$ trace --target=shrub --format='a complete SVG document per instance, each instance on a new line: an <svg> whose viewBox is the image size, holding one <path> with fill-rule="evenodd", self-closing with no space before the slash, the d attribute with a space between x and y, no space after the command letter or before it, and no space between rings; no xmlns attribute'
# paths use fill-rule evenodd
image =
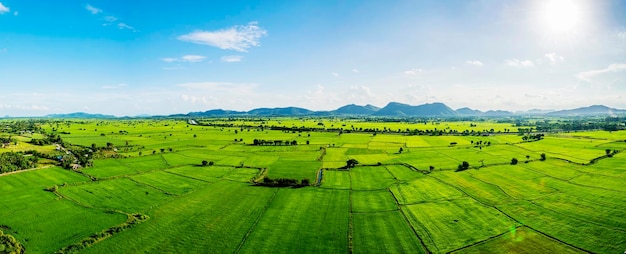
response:
<svg viewBox="0 0 626 254"><path fill-rule="evenodd" d="M518 161L516 158L512 158L511 161L511 165L515 165L519 162Z"/></svg>

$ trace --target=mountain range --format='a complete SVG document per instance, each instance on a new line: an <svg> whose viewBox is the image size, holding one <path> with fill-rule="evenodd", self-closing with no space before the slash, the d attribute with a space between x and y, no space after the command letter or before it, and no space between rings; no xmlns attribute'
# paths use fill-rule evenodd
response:
<svg viewBox="0 0 626 254"><path fill-rule="evenodd" d="M554 111L550 111L535 109L522 112L514 112L499 110L482 111L464 107L455 110L442 103L429 103L415 106L396 102L390 102L385 107L381 108L371 105L362 106L353 104L346 105L331 111L313 111L308 109L296 107L268 108L259 108L248 111L238 111L218 109L214 109L202 112L192 112L185 114L179 114L164 116L153 116L156 117L219 117L242 116L362 116L385 117L467 117L473 116L488 117L499 117L531 115L542 116L603 116L626 115L626 110L612 108L602 105L595 105L573 109ZM48 118L117 118L111 115L93 114L78 112L69 114L57 114L47 115Z"/></svg>

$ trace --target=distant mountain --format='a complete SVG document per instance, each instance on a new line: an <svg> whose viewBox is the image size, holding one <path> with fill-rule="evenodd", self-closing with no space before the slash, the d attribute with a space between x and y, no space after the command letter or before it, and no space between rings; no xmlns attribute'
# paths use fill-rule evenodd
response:
<svg viewBox="0 0 626 254"><path fill-rule="evenodd" d="M554 110L550 110L534 109L530 109L532 110L516 112L516 114L521 115L534 115L545 114L549 113L554 112Z"/></svg>
<svg viewBox="0 0 626 254"><path fill-rule="evenodd" d="M92 114L81 112L66 114L48 114L45 118L70 118L93 119L122 119L145 118L177 118L200 117L218 117L241 116L315 116L322 117L342 115L351 116L373 116L396 117L447 117L474 116L497 117L534 115L539 116L599 116L626 115L626 110L612 108L602 105L596 105L567 110L553 111L535 109L523 112L514 112L499 110L492 110L484 112L465 107L454 110L442 103L433 103L414 106L396 102L390 102L385 107L381 108L369 104L364 106L352 104L346 105L332 111L313 111L308 109L296 107L270 108L259 108L248 111L238 111L219 109L215 109L202 112L192 112L185 114L178 114L158 116L141 115L133 117L117 117L112 115Z"/></svg>
<svg viewBox="0 0 626 254"><path fill-rule="evenodd" d="M415 117L438 116L457 116L458 113L442 103L433 103L414 106L409 105L396 102L391 102L383 108L371 115L376 116L384 116L407 117Z"/></svg>
<svg viewBox="0 0 626 254"><path fill-rule="evenodd" d="M514 114L514 113L508 111L498 110L490 110L485 112L481 115L486 116L498 117L503 116L510 116Z"/></svg>
<svg viewBox="0 0 626 254"><path fill-rule="evenodd" d="M626 110L622 110L608 107L603 105L592 105L592 106L573 109L567 110L562 110L548 113L545 115L554 116L581 116L602 115L621 115L626 114Z"/></svg>
<svg viewBox="0 0 626 254"><path fill-rule="evenodd" d="M215 110L210 110L203 112L192 112L188 114L187 115L187 116L196 117L211 117L226 116L230 116L246 114L246 112L235 111L229 110L217 109L213 109Z"/></svg>
<svg viewBox="0 0 626 254"><path fill-rule="evenodd" d="M248 115L259 116L296 116L311 115L315 112L310 110L302 108L294 107L287 107L285 108L262 108L254 109L250 111L247 112Z"/></svg>
<svg viewBox="0 0 626 254"><path fill-rule="evenodd" d="M111 119L116 118L115 116L111 115L95 114L91 114L82 112L74 112L76 113L62 114L50 114L45 117L50 118L71 118L90 119Z"/></svg>
<svg viewBox="0 0 626 254"><path fill-rule="evenodd" d="M353 104L349 104L341 107L333 111L330 112L335 114L350 115L370 115L380 110L380 108L372 105L368 104L364 106L361 106Z"/></svg>
<svg viewBox="0 0 626 254"><path fill-rule="evenodd" d="M474 110L470 108L466 107L462 108L460 108L455 111L460 115L473 116L481 115L483 112L479 110Z"/></svg>

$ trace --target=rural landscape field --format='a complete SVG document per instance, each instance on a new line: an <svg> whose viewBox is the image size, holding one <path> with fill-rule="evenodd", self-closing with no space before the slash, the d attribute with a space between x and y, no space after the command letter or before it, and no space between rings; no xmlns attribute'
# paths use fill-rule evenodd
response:
<svg viewBox="0 0 626 254"><path fill-rule="evenodd" d="M533 140L526 138L537 135L534 125L514 127L511 123L491 121L470 121L370 122L354 118L293 118L164 120L145 119L133 120L2 120L3 139L12 139L0 150L3 154L23 152L26 158L40 156L34 169L4 173L0 178L2 188L0 226L5 236L10 235L26 253L76 252L85 253L136 253L140 252L197 253L496 253L620 253L626 246L626 219L623 215L626 202L626 159L621 151L626 147L626 131L554 132ZM80 152L92 156L82 166L77 158L63 168L55 159L79 157ZM435 130L472 131L472 135L452 135L430 132ZM398 131L407 130L429 131L423 135L412 135ZM3 251L21 253L4 242ZM53 136L58 139L49 145L34 145L40 140L45 144ZM258 140L272 140L262 145Z"/></svg>
<svg viewBox="0 0 626 254"><path fill-rule="evenodd" d="M356 254L365 253L577 253L626 254L626 0L238 0L184 1L162 0L0 0L0 254L79 253L324 253Z"/></svg>

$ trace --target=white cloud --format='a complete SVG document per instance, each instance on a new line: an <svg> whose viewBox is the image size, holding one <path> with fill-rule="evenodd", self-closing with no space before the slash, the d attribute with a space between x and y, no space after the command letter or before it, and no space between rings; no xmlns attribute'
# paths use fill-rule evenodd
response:
<svg viewBox="0 0 626 254"><path fill-rule="evenodd" d="M576 76L579 80L590 82L595 78L600 75L610 73L626 71L626 63L621 63L619 64L612 64L607 67L607 68L596 70L592 70L578 73Z"/></svg>
<svg viewBox="0 0 626 254"><path fill-rule="evenodd" d="M405 75L417 75L417 74L422 72L424 70L417 68L415 69L413 69L405 71L404 72Z"/></svg>
<svg viewBox="0 0 626 254"><path fill-rule="evenodd" d="M7 52L7 48L0 48L0 53L4 53Z"/></svg>
<svg viewBox="0 0 626 254"><path fill-rule="evenodd" d="M557 53L554 52L550 53L544 54L544 57L553 65L564 61L564 57L556 54Z"/></svg>
<svg viewBox="0 0 626 254"><path fill-rule="evenodd" d="M203 61L206 57L198 55L185 55L181 57L181 60L185 62L199 62Z"/></svg>
<svg viewBox="0 0 626 254"><path fill-rule="evenodd" d="M8 12L10 12L10 8L9 8L5 6L0 2L0 14L4 14Z"/></svg>
<svg viewBox="0 0 626 254"><path fill-rule="evenodd" d="M259 27L257 22L251 22L246 25L240 26L235 26L225 29L213 31L196 31L188 34L182 35L178 37L179 40L198 44L211 46L227 50L233 50L241 52L247 52L247 49L251 47L256 47L260 46L260 38L267 35L267 31L260 27Z"/></svg>
<svg viewBox="0 0 626 254"><path fill-rule="evenodd" d="M93 14L98 14L102 12L102 10L91 5L87 4L84 8Z"/></svg>
<svg viewBox="0 0 626 254"><path fill-rule="evenodd" d="M530 60L509 59L508 59L505 62L506 65L509 66L517 68L527 68L534 67L534 63Z"/></svg>
<svg viewBox="0 0 626 254"><path fill-rule="evenodd" d="M359 73L359 70L355 68L354 68L351 70L355 73Z"/></svg>
<svg viewBox="0 0 626 254"><path fill-rule="evenodd" d="M114 16L108 16L104 17L104 19L105 21L110 23L114 22L118 20L118 18Z"/></svg>
<svg viewBox="0 0 626 254"><path fill-rule="evenodd" d="M18 10L17 12L16 10L14 13L14 16L18 16L19 14Z"/></svg>
<svg viewBox="0 0 626 254"><path fill-rule="evenodd" d="M623 32L618 32L617 35L618 38L622 39L626 39L626 31L621 31Z"/></svg>
<svg viewBox="0 0 626 254"><path fill-rule="evenodd" d="M233 55L229 55L231 56L223 56L221 57L221 61L226 62L240 62L243 58L243 56Z"/></svg>
<svg viewBox="0 0 626 254"><path fill-rule="evenodd" d="M168 63L179 62L191 62L189 63L200 62L207 58L205 56L197 55L185 55L178 58L170 58L172 57L162 58L161 60Z"/></svg>
<svg viewBox="0 0 626 254"><path fill-rule="evenodd" d="M127 29L135 31L135 28L131 26L124 23L118 23L117 25L119 29Z"/></svg>
<svg viewBox="0 0 626 254"><path fill-rule="evenodd" d="M162 58L161 60L165 62L168 62L169 63L177 61L177 59L175 58Z"/></svg>
<svg viewBox="0 0 626 254"><path fill-rule="evenodd" d="M335 77L339 77L340 75L340 74L335 72L331 72L331 75Z"/></svg>
<svg viewBox="0 0 626 254"><path fill-rule="evenodd" d="M120 84L112 85L106 85L101 88L105 89L117 89L122 88L127 86L127 84L123 83L118 83Z"/></svg>
<svg viewBox="0 0 626 254"><path fill-rule="evenodd" d="M466 63L472 65L476 66L481 67L484 65L483 63L477 60L467 60Z"/></svg>

